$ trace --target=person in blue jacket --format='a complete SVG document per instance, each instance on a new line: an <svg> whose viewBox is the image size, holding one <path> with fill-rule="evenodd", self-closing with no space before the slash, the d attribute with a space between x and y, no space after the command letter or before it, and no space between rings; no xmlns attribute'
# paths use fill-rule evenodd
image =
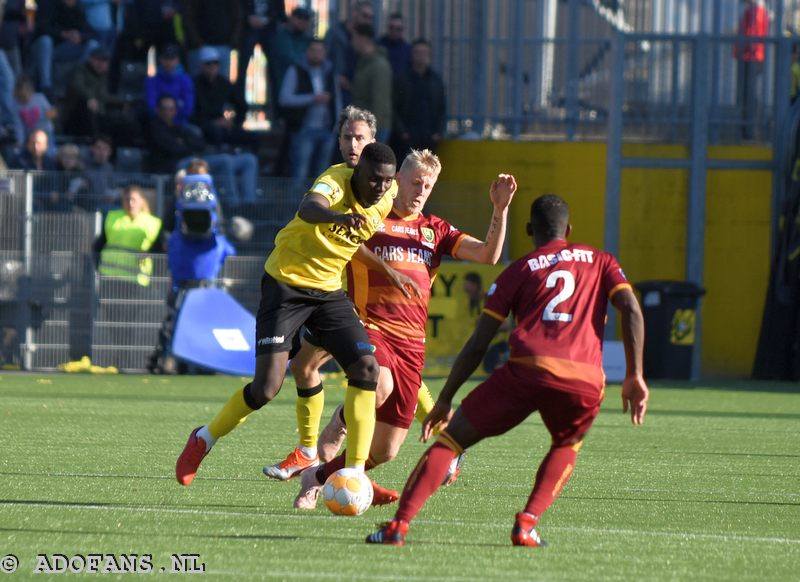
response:
<svg viewBox="0 0 800 582"><path fill-rule="evenodd" d="M153 373L167 373L184 372L189 368L184 364L178 364L170 353L172 335L183 296L188 289L214 286L226 258L236 254L236 250L220 230L217 200L212 178L204 174L187 175L182 190L176 199L175 216L175 228L167 243L167 258L171 281L171 286L167 301L168 312L160 330L158 343L150 359L148 369Z"/></svg>

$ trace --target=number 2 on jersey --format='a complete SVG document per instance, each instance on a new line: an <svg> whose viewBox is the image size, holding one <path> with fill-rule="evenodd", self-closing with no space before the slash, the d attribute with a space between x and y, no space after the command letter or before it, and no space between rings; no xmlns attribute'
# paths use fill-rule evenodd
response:
<svg viewBox="0 0 800 582"><path fill-rule="evenodd" d="M564 284L562 290L545 306L542 318L545 321L550 321L571 322L573 317L571 313L559 312L555 310L557 306L571 297L575 290L575 281L572 273L565 270L558 270L551 273L546 280L546 288L555 288L559 279L563 279Z"/></svg>

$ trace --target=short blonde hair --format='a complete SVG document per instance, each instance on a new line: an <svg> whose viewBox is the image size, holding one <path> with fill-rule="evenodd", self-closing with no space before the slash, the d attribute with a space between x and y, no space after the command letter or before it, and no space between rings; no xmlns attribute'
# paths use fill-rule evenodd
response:
<svg viewBox="0 0 800 582"><path fill-rule="evenodd" d="M418 169L437 178L442 168L440 160L431 150L427 149L418 150L412 148L403 161L401 166L400 171L409 171Z"/></svg>

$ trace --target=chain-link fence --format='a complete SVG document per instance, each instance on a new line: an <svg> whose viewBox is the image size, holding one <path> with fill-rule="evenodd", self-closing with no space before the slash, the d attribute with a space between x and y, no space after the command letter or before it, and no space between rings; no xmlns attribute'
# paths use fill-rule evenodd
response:
<svg viewBox="0 0 800 582"><path fill-rule="evenodd" d="M158 331L165 316L170 282L165 254L148 255L153 268L146 284L97 274L98 254L94 244L101 232L105 211L117 207L121 189L130 184L141 185L154 213L167 218L172 209L175 187L173 177L141 174L115 174L106 189L100 190L80 176L61 172L5 172L0 181L0 364L28 369L54 369L61 364L89 356L94 365L130 370L144 370L157 341ZM256 311L259 298L259 281L266 255L271 250L276 232L292 218L306 184L288 180L261 178L258 185L258 200L246 209L246 217L253 225L252 236L243 241L228 233L239 255L227 260L219 282L252 313ZM225 216L223 228L230 224L230 214Z"/></svg>
<svg viewBox="0 0 800 582"><path fill-rule="evenodd" d="M759 131L743 136L731 120L735 109L742 106L739 69L732 47L752 40L738 36L748 4L737 0L440 0L374 0L376 32L383 36L389 13L400 12L406 20L406 39L427 38L433 46L433 67L443 78L447 95L448 132L452 136L527 139L546 138L587 139L606 137L614 77L612 47L614 36L662 36L661 40L639 40L625 48L626 74L628 84L624 113L624 137L686 144L691 116L689 106L692 78L689 38L703 33L714 39L712 73L704 80L712 94L710 116L716 121L709 137L710 143L737 143L747 138L769 143L774 133L777 101L789 99L789 94L775 94L776 78L790 75L789 63L778 60L775 47L778 40L792 41L800 32L800 0L760 0L769 21L765 36L772 40L761 64L750 106ZM348 14L351 2L310 1L311 6L332 8L329 21L343 20Z"/></svg>

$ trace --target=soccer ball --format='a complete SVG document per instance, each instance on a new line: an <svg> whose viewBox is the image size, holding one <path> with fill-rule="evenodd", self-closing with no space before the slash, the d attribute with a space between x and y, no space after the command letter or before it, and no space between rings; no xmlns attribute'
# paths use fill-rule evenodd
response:
<svg viewBox="0 0 800 582"><path fill-rule="evenodd" d="M322 489L322 496L325 504L331 512L338 515L353 516L361 515L370 507L373 497L373 489L370 481L363 472L350 468L343 468L329 476Z"/></svg>

